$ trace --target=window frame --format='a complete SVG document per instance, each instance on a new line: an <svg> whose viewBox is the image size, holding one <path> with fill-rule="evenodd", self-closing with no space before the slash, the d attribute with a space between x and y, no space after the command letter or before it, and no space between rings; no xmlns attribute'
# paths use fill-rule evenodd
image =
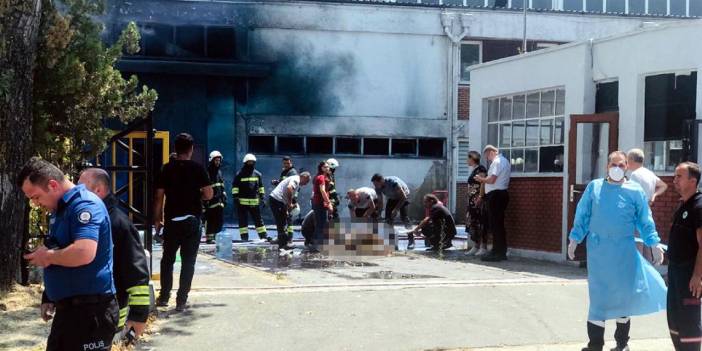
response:
<svg viewBox="0 0 702 351"><path fill-rule="evenodd" d="M459 53L459 64L460 68L459 79L459 85L470 85L470 80L464 80L463 76L462 66L463 60L462 62L461 51L463 45L478 45L478 51L479 55L478 56L479 58L477 63L475 65L483 63L483 41L475 40L463 40L460 42Z"/></svg>

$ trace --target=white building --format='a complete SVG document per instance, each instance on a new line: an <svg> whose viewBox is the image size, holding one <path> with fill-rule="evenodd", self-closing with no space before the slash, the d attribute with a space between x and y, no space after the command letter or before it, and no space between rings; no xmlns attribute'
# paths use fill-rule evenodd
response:
<svg viewBox="0 0 702 351"><path fill-rule="evenodd" d="M469 123L470 147L479 151L487 143L499 146L512 162L513 172L512 195L508 212L508 240L511 247L558 260L565 260L565 247L572 214L578 198L578 193L590 180L604 175L608 151L638 147L646 150L646 165L670 184L675 164L685 158L696 160L694 140L702 105L702 83L697 78L697 73L702 67L702 47L694 44L702 33L702 22L697 20L674 23L650 25L629 33L582 41L478 65L471 67L471 105L475 112ZM656 202L653 209L659 232L666 238L677 199L671 186L664 199Z"/></svg>

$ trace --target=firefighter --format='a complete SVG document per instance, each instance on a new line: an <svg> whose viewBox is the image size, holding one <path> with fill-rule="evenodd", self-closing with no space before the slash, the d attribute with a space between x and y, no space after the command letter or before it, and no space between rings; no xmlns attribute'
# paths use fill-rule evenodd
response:
<svg viewBox="0 0 702 351"><path fill-rule="evenodd" d="M338 207L340 203L340 199L338 194L336 190L335 177L335 171L340 165L338 161L334 158L330 158L325 162L329 165L330 171L330 176L329 176L331 180L329 188L329 195L333 209L331 214L332 220L338 220L339 216Z"/></svg>
<svg viewBox="0 0 702 351"><path fill-rule="evenodd" d="M110 177L105 170L98 168L88 168L81 173L78 184L84 184L86 188L102 199L108 211L110 219L113 245L113 275L115 284L117 301L119 306L119 315L118 328L122 328L127 332L133 328L137 339L143 333L149 312L150 303L149 270L148 263L137 228L132 224L127 215L118 208L118 200L110 191Z"/></svg>
<svg viewBox="0 0 702 351"><path fill-rule="evenodd" d="M252 154L246 154L243 160L243 165L234 178L232 191L232 195L236 204L240 236L242 241L248 241L248 213L253 218L259 238L263 240L268 239L266 229L261 216L260 208L265 192L261 173L255 169L256 157Z"/></svg>
<svg viewBox="0 0 702 351"><path fill-rule="evenodd" d="M209 154L208 175L213 191L213 198L205 203L206 237L206 242L210 244L214 243L215 234L222 230L223 224L224 207L226 206L227 196L225 190L223 177L220 169L223 159L222 155L219 151L215 150Z"/></svg>
<svg viewBox="0 0 702 351"><path fill-rule="evenodd" d="M292 160L290 156L284 156L282 159L282 170L279 179L274 179L270 182L274 187L287 178L292 176L299 175L293 164ZM288 238L288 245L292 245L293 235L294 233L292 224L295 211L289 211L288 214L286 233ZM299 207L297 204L297 200L299 191L295 191L293 195L292 202L294 206L298 209L297 213L299 213Z"/></svg>

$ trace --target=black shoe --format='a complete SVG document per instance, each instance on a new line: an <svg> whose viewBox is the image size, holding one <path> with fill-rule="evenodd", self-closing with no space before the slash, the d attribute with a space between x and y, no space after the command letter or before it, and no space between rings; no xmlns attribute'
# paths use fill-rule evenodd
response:
<svg viewBox="0 0 702 351"><path fill-rule="evenodd" d="M482 257L481 256L481 261L490 262L497 262L507 260L507 257L504 255L499 255L491 253Z"/></svg>
<svg viewBox="0 0 702 351"><path fill-rule="evenodd" d="M613 348L609 351L630 351L628 345L626 345L622 347L618 346L614 348Z"/></svg>
<svg viewBox="0 0 702 351"><path fill-rule="evenodd" d="M189 306L188 307L187 303L177 303L175 310L175 311L180 312L182 312L186 310Z"/></svg>
<svg viewBox="0 0 702 351"><path fill-rule="evenodd" d="M156 302L156 306L159 307L167 307L168 305L168 298L165 298L159 297Z"/></svg>

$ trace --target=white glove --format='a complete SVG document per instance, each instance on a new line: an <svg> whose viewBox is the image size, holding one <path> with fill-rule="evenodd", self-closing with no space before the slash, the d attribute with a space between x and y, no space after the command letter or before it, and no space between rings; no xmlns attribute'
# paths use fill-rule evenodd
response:
<svg viewBox="0 0 702 351"><path fill-rule="evenodd" d="M571 239L569 240L568 251L568 257L570 260L574 260L575 256L575 251L577 247L578 243L575 241Z"/></svg>
<svg viewBox="0 0 702 351"><path fill-rule="evenodd" d="M654 265L660 265L663 263L664 259L664 252L663 245L659 243L650 249L652 250L653 262Z"/></svg>

